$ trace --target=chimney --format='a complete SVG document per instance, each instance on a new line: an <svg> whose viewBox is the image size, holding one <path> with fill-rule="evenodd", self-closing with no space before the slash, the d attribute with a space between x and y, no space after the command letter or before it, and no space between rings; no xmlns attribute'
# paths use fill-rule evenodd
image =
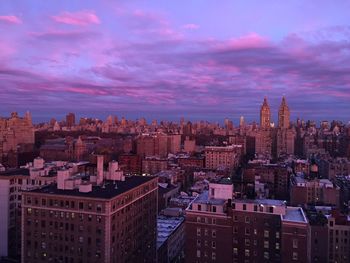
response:
<svg viewBox="0 0 350 263"><path fill-rule="evenodd" d="M101 185L102 183L104 178L103 177L104 173L103 168L104 170L103 163L104 165L103 155L98 155L97 158L97 185Z"/></svg>

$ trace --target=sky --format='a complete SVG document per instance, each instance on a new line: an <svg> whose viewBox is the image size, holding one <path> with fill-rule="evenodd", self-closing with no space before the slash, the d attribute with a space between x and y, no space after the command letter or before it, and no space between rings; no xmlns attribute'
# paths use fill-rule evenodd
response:
<svg viewBox="0 0 350 263"><path fill-rule="evenodd" d="M104 119L110 114L133 119L144 117L148 119L179 120L182 116L187 120L200 120L221 121L226 117L237 123L241 115L248 121L259 120L259 112L264 96L268 99L275 121L283 94L290 108L292 119L300 118L320 121L337 119L350 122L350 1L340 0L291 1L269 0L230 0L142 1L68 0L50 1L44 0L0 1L0 116L8 116L13 110L22 113L31 110L34 121L45 121L53 117L61 119L69 112L75 112L78 116L90 116Z"/></svg>

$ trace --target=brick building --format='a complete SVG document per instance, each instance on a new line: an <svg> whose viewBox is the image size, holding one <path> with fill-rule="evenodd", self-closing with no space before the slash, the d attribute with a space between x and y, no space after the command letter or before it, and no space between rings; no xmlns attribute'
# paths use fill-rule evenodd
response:
<svg viewBox="0 0 350 263"><path fill-rule="evenodd" d="M22 231L23 235L22 244L22 262L155 262L156 258L157 187L157 178L136 176L125 178L119 170L116 162L110 163L108 171L103 171L103 159L98 158L97 169L97 174L87 177L80 174L72 174L70 170L60 170L58 174L58 184L23 193L22 214Z"/></svg>

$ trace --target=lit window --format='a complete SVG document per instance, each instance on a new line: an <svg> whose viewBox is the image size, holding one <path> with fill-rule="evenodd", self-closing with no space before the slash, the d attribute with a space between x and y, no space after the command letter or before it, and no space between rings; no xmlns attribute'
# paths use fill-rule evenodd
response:
<svg viewBox="0 0 350 263"><path fill-rule="evenodd" d="M265 259L269 259L269 253L268 252L264 252L264 257Z"/></svg>
<svg viewBox="0 0 350 263"><path fill-rule="evenodd" d="M201 222L201 218L199 217L197 217L197 222Z"/></svg>
<svg viewBox="0 0 350 263"><path fill-rule="evenodd" d="M245 249L245 256L248 257L250 256L250 250L249 249Z"/></svg>
<svg viewBox="0 0 350 263"><path fill-rule="evenodd" d="M216 260L216 253L214 252L212 252L212 260Z"/></svg>
<svg viewBox="0 0 350 263"><path fill-rule="evenodd" d="M280 233L278 232L276 232L276 238L279 239L280 237Z"/></svg>
<svg viewBox="0 0 350 263"><path fill-rule="evenodd" d="M298 240L297 239L293 239L293 248L298 248Z"/></svg>
<svg viewBox="0 0 350 263"><path fill-rule="evenodd" d="M268 230L264 230L264 237L267 238L269 237L269 231Z"/></svg>
<svg viewBox="0 0 350 263"><path fill-rule="evenodd" d="M277 242L275 246L276 250L280 249L280 244Z"/></svg>
<svg viewBox="0 0 350 263"><path fill-rule="evenodd" d="M233 248L233 252L235 256L236 255L238 254L238 248Z"/></svg>
<svg viewBox="0 0 350 263"><path fill-rule="evenodd" d="M212 248L215 249L216 247L216 242L214 241L212 241Z"/></svg>
<svg viewBox="0 0 350 263"><path fill-rule="evenodd" d="M269 247L269 242L268 241L264 241L264 248L268 249Z"/></svg>
<svg viewBox="0 0 350 263"><path fill-rule="evenodd" d="M201 251L199 250L197 250L197 257L200 258L201 256Z"/></svg>
<svg viewBox="0 0 350 263"><path fill-rule="evenodd" d="M201 236L201 229L199 228L197 228L197 236Z"/></svg>
<svg viewBox="0 0 350 263"><path fill-rule="evenodd" d="M212 230L212 237L215 238L216 236L216 230Z"/></svg>
<svg viewBox="0 0 350 263"><path fill-rule="evenodd" d="M298 260L298 253L297 252L293 252L292 257L293 260Z"/></svg>

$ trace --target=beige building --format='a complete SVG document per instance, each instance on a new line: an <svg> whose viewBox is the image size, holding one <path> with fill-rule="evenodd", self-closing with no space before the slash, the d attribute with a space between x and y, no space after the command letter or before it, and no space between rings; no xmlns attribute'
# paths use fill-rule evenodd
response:
<svg viewBox="0 0 350 263"><path fill-rule="evenodd" d="M225 169L232 169L238 165L239 160L242 148L242 146L240 145L232 145L228 146L206 146L205 149L205 167L211 169L216 169L220 168Z"/></svg>

